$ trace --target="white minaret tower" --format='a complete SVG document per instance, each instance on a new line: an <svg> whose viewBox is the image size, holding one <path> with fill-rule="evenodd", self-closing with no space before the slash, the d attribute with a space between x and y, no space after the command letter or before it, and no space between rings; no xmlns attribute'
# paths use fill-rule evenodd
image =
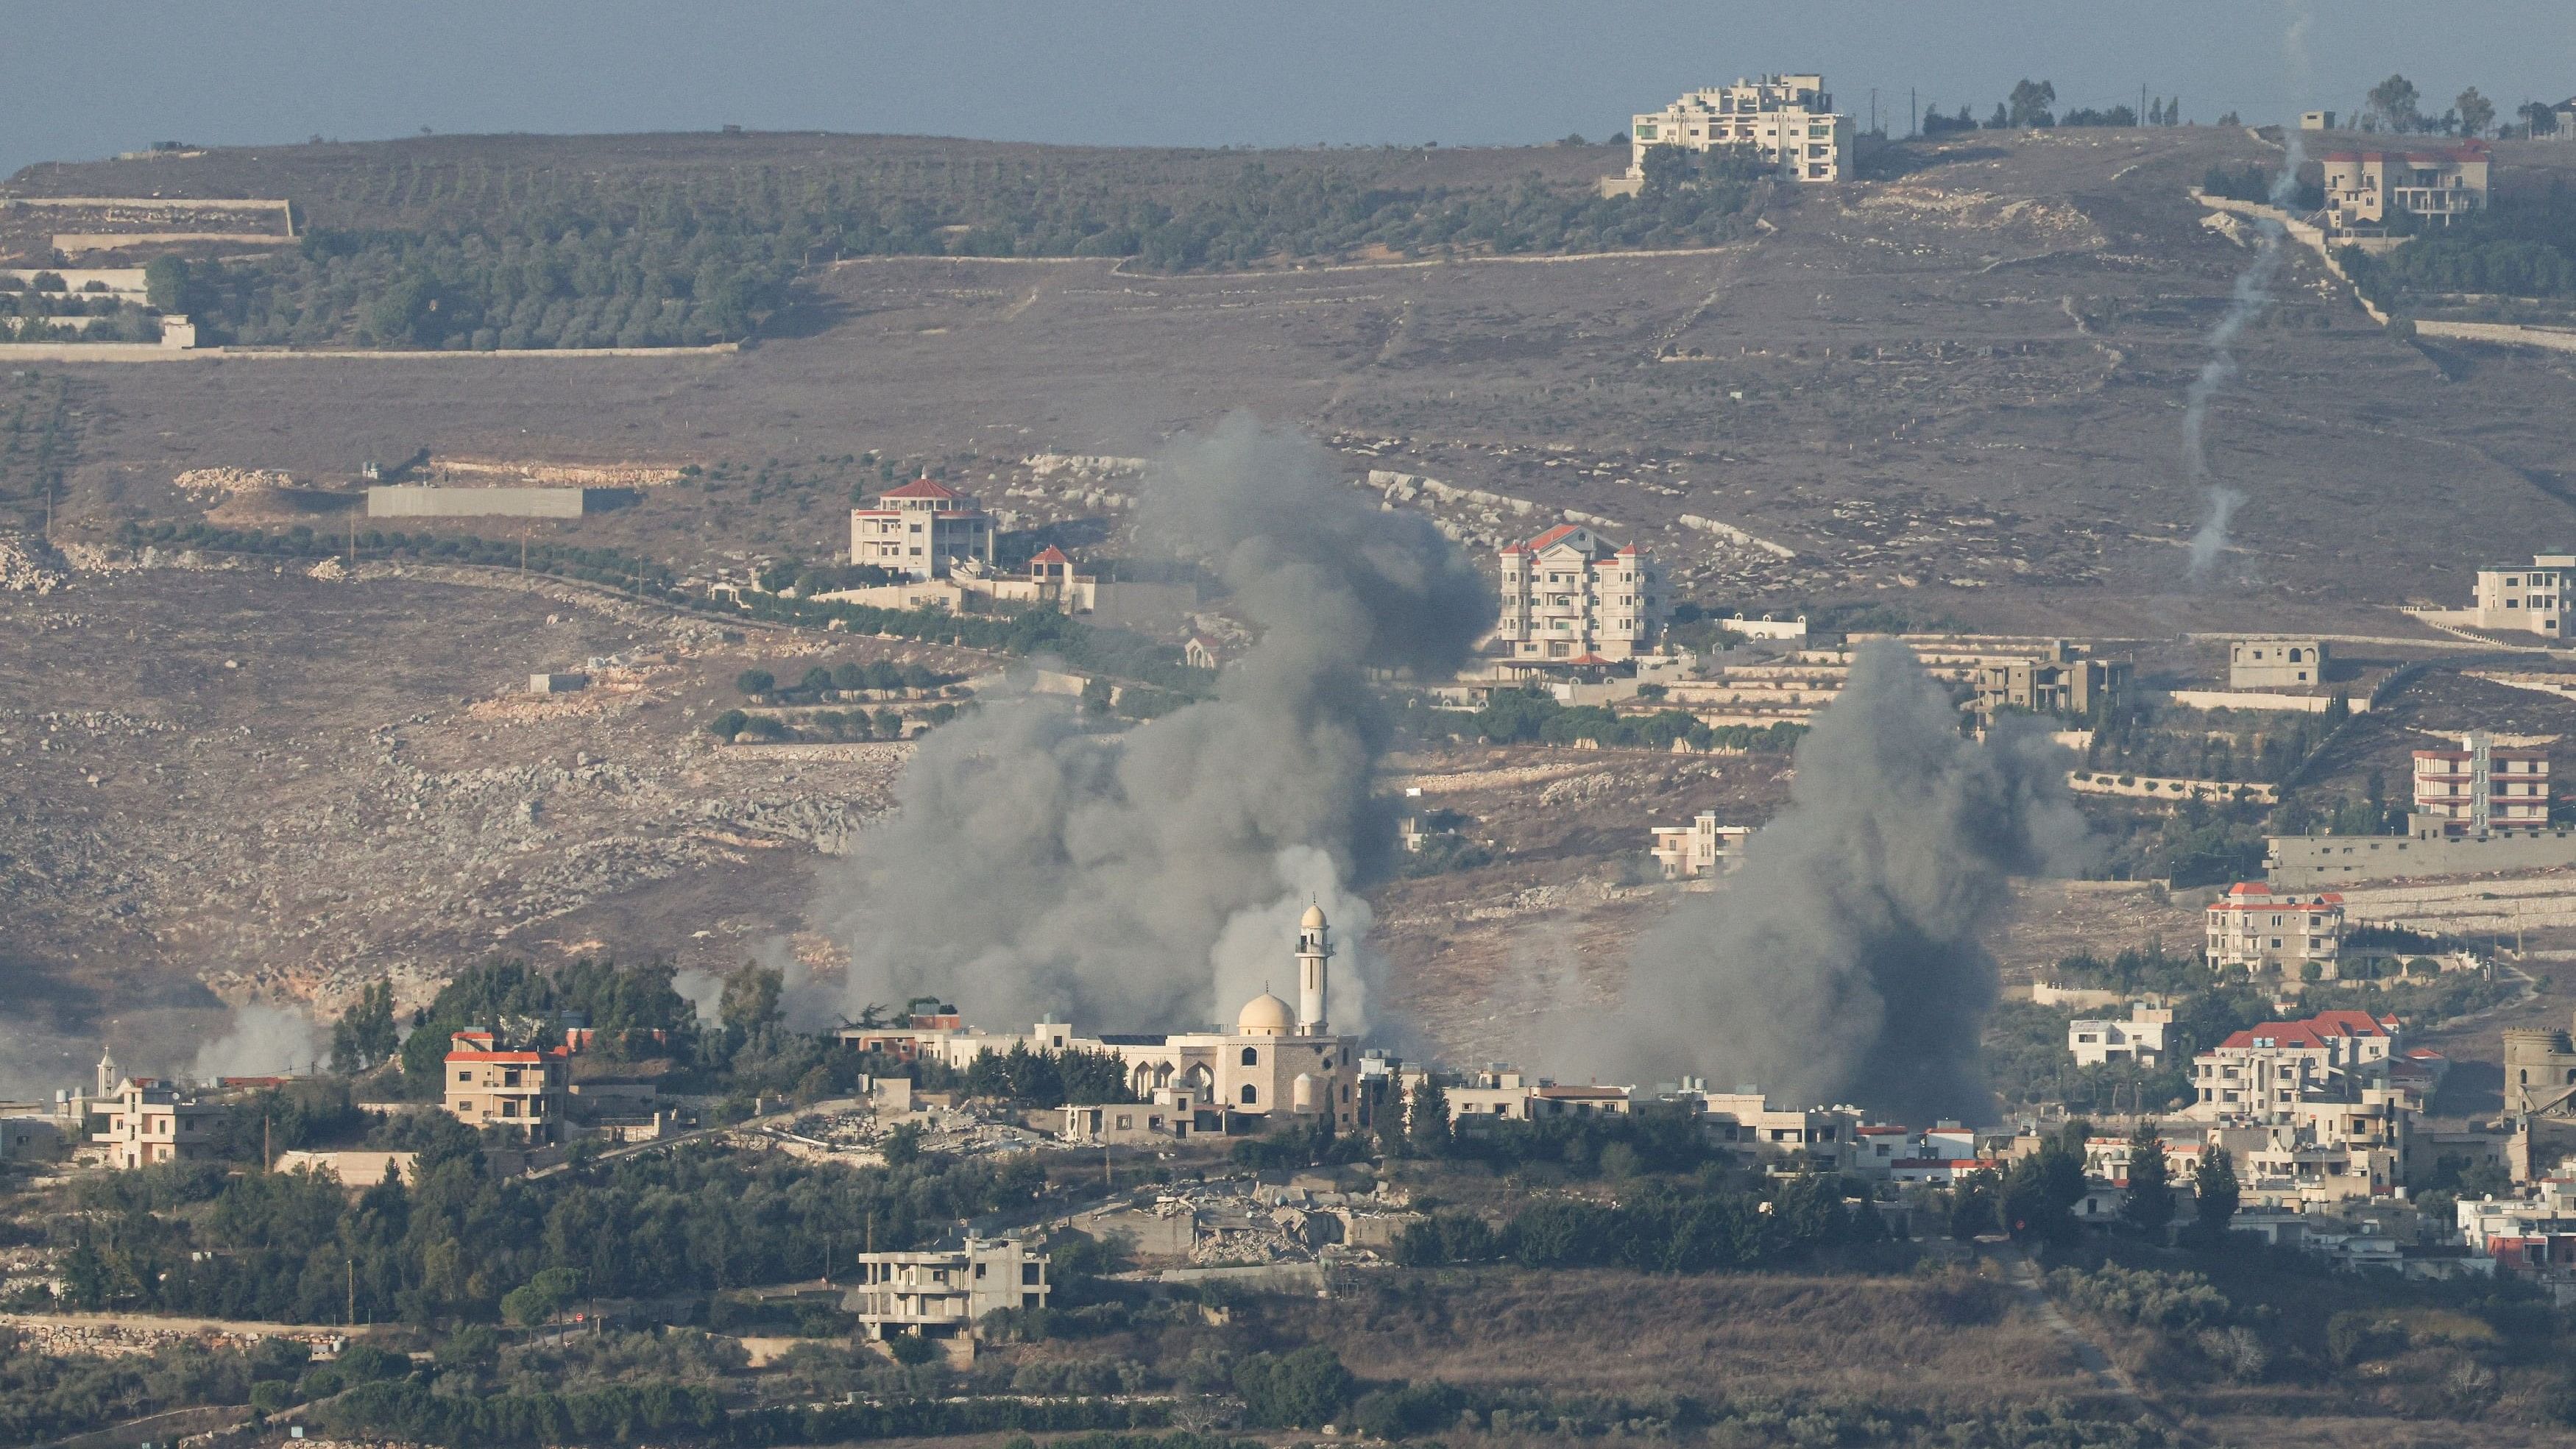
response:
<svg viewBox="0 0 2576 1449"><path fill-rule="evenodd" d="M1331 955L1326 917L1319 904L1311 904L1301 919L1297 951L1300 983L1297 1032L1301 1036L1321 1036L1328 1033L1326 1006L1328 962Z"/></svg>
<svg viewBox="0 0 2576 1449"><path fill-rule="evenodd" d="M123 1081L111 1053L103 1048L102 1057L96 1065L96 1096L101 1099L108 1098Z"/></svg>

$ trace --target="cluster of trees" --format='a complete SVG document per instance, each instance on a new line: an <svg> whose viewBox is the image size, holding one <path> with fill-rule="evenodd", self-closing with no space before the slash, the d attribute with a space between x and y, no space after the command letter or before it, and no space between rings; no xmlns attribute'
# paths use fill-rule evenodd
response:
<svg viewBox="0 0 2576 1449"><path fill-rule="evenodd" d="M1735 234L1750 188L1724 177L1639 198L1600 198L1588 184L1547 182L1534 172L1511 185L1465 189L1386 185L1365 155L1274 165L1259 161L1179 180L1078 169L1053 161L890 162L829 172L769 167L651 173L470 165L392 167L342 180L349 211L385 224L311 229L296 250L251 263L196 264L177 292L185 311L245 344L350 344L477 350L695 345L743 338L790 301L792 283L811 262L858 255L1121 256L1158 270L1187 270L1389 249L1409 255L1461 249L1515 253L1710 242Z"/></svg>
<svg viewBox="0 0 2576 1449"><path fill-rule="evenodd" d="M1045 1170L1024 1156L996 1163L931 1161L861 1169L734 1154L710 1144L688 1145L544 1179L495 1180L481 1172L469 1133L459 1150L423 1155L413 1183L394 1178L352 1200L334 1179L310 1174L191 1172L157 1168L122 1175L85 1198L87 1210L53 1225L65 1247L65 1306L281 1321L491 1322L509 1305L523 1319L578 1297L645 1297L812 1279L872 1241L880 1248L903 1248L935 1237L956 1221L1032 1200L1045 1184Z"/></svg>
<svg viewBox="0 0 2576 1449"><path fill-rule="evenodd" d="M256 1381L293 1378L309 1353L303 1345L277 1339L262 1340L249 1350L213 1348L194 1342L171 1342L147 1354L112 1357L57 1356L38 1351L13 1330L0 1329L0 1443L41 1444L150 1414L196 1405L236 1405L249 1402Z"/></svg>
<svg viewBox="0 0 2576 1449"><path fill-rule="evenodd" d="M815 665L807 668L795 683L782 685L770 671L755 669L744 671L736 680L736 688L746 696L771 703L819 702L840 695L865 691L928 690L955 682L959 676L937 672L919 663L898 665L882 659L863 664L848 660L836 666Z"/></svg>
<svg viewBox="0 0 2576 1449"><path fill-rule="evenodd" d="M159 340L160 323L148 310L107 294L106 284L93 280L78 292L72 292L58 273L40 272L24 283L13 277L0 277L0 337L20 342L89 341L149 342ZM54 318L100 319L74 325Z"/></svg>
<svg viewBox="0 0 2576 1449"><path fill-rule="evenodd" d="M1073 1049L1032 1051L1022 1042L1005 1053L986 1052L976 1057L955 1079L971 1095L1001 1098L1036 1107L1133 1101L1121 1059L1112 1053Z"/></svg>
<svg viewBox="0 0 2576 1449"><path fill-rule="evenodd" d="M454 1032L470 1029L495 1030L501 1049L562 1045L565 1023L576 1018L597 1034L593 1049L613 1056L630 1053L691 1059L700 1028L695 1007L672 988L672 968L665 962L620 963L586 956L552 972L535 969L521 959L492 958L472 964L445 985L429 1005L414 1012L413 1029L400 1048L401 1080L407 1094L421 1098L437 1097L443 1088L443 1060ZM769 985L769 1007L775 1006L775 974L748 968L732 980ZM728 1019L727 1029L747 1034L766 1021ZM757 1007L737 1001L736 1012L746 1015Z"/></svg>
<svg viewBox="0 0 2576 1449"><path fill-rule="evenodd" d="M767 742L800 741L845 742L898 741L908 737L906 716L891 707L877 710L819 711L792 720L730 708L709 720L708 732L729 742L747 738ZM930 726L944 725L973 706L971 701L964 705L942 701L919 717Z"/></svg>
<svg viewBox="0 0 2576 1449"><path fill-rule="evenodd" d="M2103 108L2081 107L2070 110L2061 118L2052 110L2058 98L2052 81L2021 79L1982 124L1988 130L2102 126L2133 127L2141 124L2139 110L2124 103ZM1943 115L1935 103L1927 103L1920 129L1925 136L1978 129L1969 106L1962 103L1953 114ZM2147 102L2144 125L2168 128L2183 125L2179 98L2154 97Z"/></svg>
<svg viewBox="0 0 2576 1449"><path fill-rule="evenodd" d="M1780 1267L1807 1261L1828 1250L1883 1241L1889 1236L1884 1220L1869 1203L1869 1188L1837 1176L1808 1174L1787 1179L1769 1193L1700 1190L1661 1183L1622 1197L1614 1206L1566 1196L1534 1200L1496 1227L1472 1212L1441 1211L1407 1229L1395 1246L1398 1262L1417 1267L1502 1260L1532 1269L1614 1265L1647 1272L1702 1273Z"/></svg>
<svg viewBox="0 0 2576 1449"><path fill-rule="evenodd" d="M610 1385L571 1393L515 1392L487 1396L441 1393L414 1379L364 1384L316 1407L316 1420L334 1433L454 1446L590 1444L627 1444L642 1438L743 1446L825 1444L863 1440L995 1433L1153 1429L1168 1423L1168 1408L1161 1404L1082 1399L1044 1403L990 1398L928 1399L729 1410L720 1391L704 1385L665 1381ZM1172 1439L1215 1446L1222 1442L1177 1435ZM1129 1436L1098 1436L1122 1444Z"/></svg>
<svg viewBox="0 0 2576 1449"><path fill-rule="evenodd" d="M1471 717L1475 732L1487 742L1569 744L1588 739L1604 746L1669 750L1676 740L1687 741L1694 750L1723 749L1762 753L1784 753L1794 748L1806 727L1797 724L1708 726L1686 711L1675 708L1644 715L1616 713L1602 706L1565 706L1540 686L1490 692L1485 705Z"/></svg>
<svg viewBox="0 0 2576 1449"><path fill-rule="evenodd" d="M469 535L442 536L365 528L354 532L354 547L361 557L405 557L422 561L510 567L580 580L648 594L667 594L679 581L669 567L614 548L576 546L547 542L485 539ZM342 555L351 548L351 535L299 525L278 532L166 521L147 525L131 521L121 524L116 537L121 546L167 545L216 551L298 558L321 558Z"/></svg>
<svg viewBox="0 0 2576 1449"><path fill-rule="evenodd" d="M2096 772L2222 781L2288 782L2324 743L2350 720L2350 705L2337 695L2321 713L2254 717L2232 712L2196 716L2189 729L2167 730L2151 712L2123 703L2108 704L2094 716L2094 736L2084 763Z"/></svg>
<svg viewBox="0 0 2576 1449"><path fill-rule="evenodd" d="M2473 85L2461 92L2447 111L2435 116L2424 111L2420 89L2401 74L2393 74L2367 91L2364 106L2357 118L2358 127L2366 132L2429 133L2475 137L2489 134L2496 125L2497 107ZM2520 108L2538 134L2547 134L2553 120L2547 106L2536 102Z"/></svg>
<svg viewBox="0 0 2576 1449"><path fill-rule="evenodd" d="M2347 247L2338 256L2364 295L2384 309L2400 308L2420 300L2462 294L2500 295L2523 298L2564 298L2576 296L2576 194L2560 181L2542 196L2505 200L2442 227L2427 229L2403 247L2375 256Z"/></svg>

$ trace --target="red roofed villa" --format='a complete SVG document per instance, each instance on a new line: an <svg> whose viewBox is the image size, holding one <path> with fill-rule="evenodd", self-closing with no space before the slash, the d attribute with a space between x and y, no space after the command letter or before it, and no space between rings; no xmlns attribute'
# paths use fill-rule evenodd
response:
<svg viewBox="0 0 2576 1449"><path fill-rule="evenodd" d="M1507 658L1570 666L1624 662L1647 650L1664 624L1666 604L1661 576L1647 551L1636 544L1615 547L1581 524L1557 524L1527 542L1508 544L1498 551L1502 613L1493 637L1499 652Z"/></svg>

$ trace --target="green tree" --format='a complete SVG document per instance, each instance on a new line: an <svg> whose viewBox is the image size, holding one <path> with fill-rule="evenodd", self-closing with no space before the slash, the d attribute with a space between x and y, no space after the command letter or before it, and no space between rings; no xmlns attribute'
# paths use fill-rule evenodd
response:
<svg viewBox="0 0 2576 1449"><path fill-rule="evenodd" d="M1678 191L1695 181L1700 173L1697 159L1688 148L1671 144L1659 144L1648 148L1641 162L1643 195L1661 198Z"/></svg>
<svg viewBox="0 0 2576 1449"><path fill-rule="evenodd" d="M2556 115L2550 105L2544 102L2530 101L2518 108L2516 113L2523 118L2530 136L2534 138L2555 134L2556 129Z"/></svg>
<svg viewBox="0 0 2576 1449"><path fill-rule="evenodd" d="M1234 1376L1234 1386L1245 1404L1248 1419L1258 1426L1313 1429L1335 1421L1351 1397L1354 1378L1329 1347L1312 1346L1281 1356L1259 1353L1238 1366Z"/></svg>
<svg viewBox="0 0 2576 1449"><path fill-rule="evenodd" d="M735 682L738 691L746 696L755 698L769 694L775 687L776 679L768 670L750 669L740 674Z"/></svg>
<svg viewBox="0 0 2576 1449"><path fill-rule="evenodd" d="M2495 124L2496 108L2474 85L2461 92L2454 103L2463 137L2476 137L2484 135Z"/></svg>
<svg viewBox="0 0 2576 1449"><path fill-rule="evenodd" d="M2072 1241L2081 1231L2072 1209L2085 1196L2086 1184L2080 1157L2057 1142L2015 1162L2003 1188L2002 1213L2005 1229L2017 1240L2062 1244Z"/></svg>
<svg viewBox="0 0 2576 1449"><path fill-rule="evenodd" d="M2241 1198L2241 1189L2233 1167L2232 1155L2226 1148L2213 1145L2205 1150L2194 1176L2196 1222L2200 1234L2213 1245L2223 1239L2237 1211Z"/></svg>
<svg viewBox="0 0 2576 1449"><path fill-rule="evenodd" d="M2414 84L2399 74L2393 74L2367 92L2365 117L2393 131L2409 131L2421 127L2421 118L2419 108L2420 94Z"/></svg>
<svg viewBox="0 0 2576 1449"><path fill-rule="evenodd" d="M720 999L720 1018L729 1031L748 1034L766 1025L779 1014L783 985L783 972L778 969L747 964L726 978Z"/></svg>
<svg viewBox="0 0 2576 1449"><path fill-rule="evenodd" d="M1427 1071L1411 1095L1406 1116L1405 1142L1408 1152L1417 1156L1435 1158L1446 1155L1454 1141L1449 1108L1444 1089Z"/></svg>
<svg viewBox="0 0 2576 1449"><path fill-rule="evenodd" d="M1954 1239L1966 1241L1996 1228L1999 1220L1998 1201L2002 1184L1999 1175L1991 1168L1979 1168L1957 1181L1952 1192L1947 1230Z"/></svg>
<svg viewBox="0 0 2576 1449"><path fill-rule="evenodd" d="M400 1047L400 1036L394 1017L390 982L379 981L363 988L358 1002L334 1024L331 1066L337 1073L350 1074L365 1070L390 1059Z"/></svg>
<svg viewBox="0 0 2576 1449"><path fill-rule="evenodd" d="M2142 1121L2129 1143L2128 1183L2121 1207L2122 1220L2158 1242L2175 1215L2175 1205L2170 1179L2170 1168L2164 1145L2152 1121Z"/></svg>
<svg viewBox="0 0 2576 1449"><path fill-rule="evenodd" d="M2054 125L2055 119L2051 109L2056 99L2053 82L2032 80L2024 78L2014 86L2008 97L2008 125L2013 128L2046 128Z"/></svg>
<svg viewBox="0 0 2576 1449"><path fill-rule="evenodd" d="M572 1301L578 1290L578 1275L568 1267L550 1267L537 1272L528 1282L504 1295L500 1303L501 1311L512 1323L522 1326L533 1326L550 1320Z"/></svg>
<svg viewBox="0 0 2576 1449"><path fill-rule="evenodd" d="M188 295L191 279L191 269L186 259L175 255L166 255L152 259L145 268L146 299L149 306L164 313L186 313L189 309Z"/></svg>
<svg viewBox="0 0 2576 1449"><path fill-rule="evenodd" d="M709 731L718 737L729 741L742 732L749 722L749 716L741 709L728 709L712 719L708 726Z"/></svg>

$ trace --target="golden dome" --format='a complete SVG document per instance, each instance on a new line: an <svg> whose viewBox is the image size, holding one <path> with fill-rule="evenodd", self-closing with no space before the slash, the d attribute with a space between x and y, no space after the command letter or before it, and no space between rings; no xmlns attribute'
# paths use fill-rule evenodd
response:
<svg viewBox="0 0 2576 1449"><path fill-rule="evenodd" d="M1251 1035L1284 1036L1293 1032L1295 1022L1291 1008L1277 996L1265 992L1249 1001L1239 1014L1237 1026L1238 1034Z"/></svg>

